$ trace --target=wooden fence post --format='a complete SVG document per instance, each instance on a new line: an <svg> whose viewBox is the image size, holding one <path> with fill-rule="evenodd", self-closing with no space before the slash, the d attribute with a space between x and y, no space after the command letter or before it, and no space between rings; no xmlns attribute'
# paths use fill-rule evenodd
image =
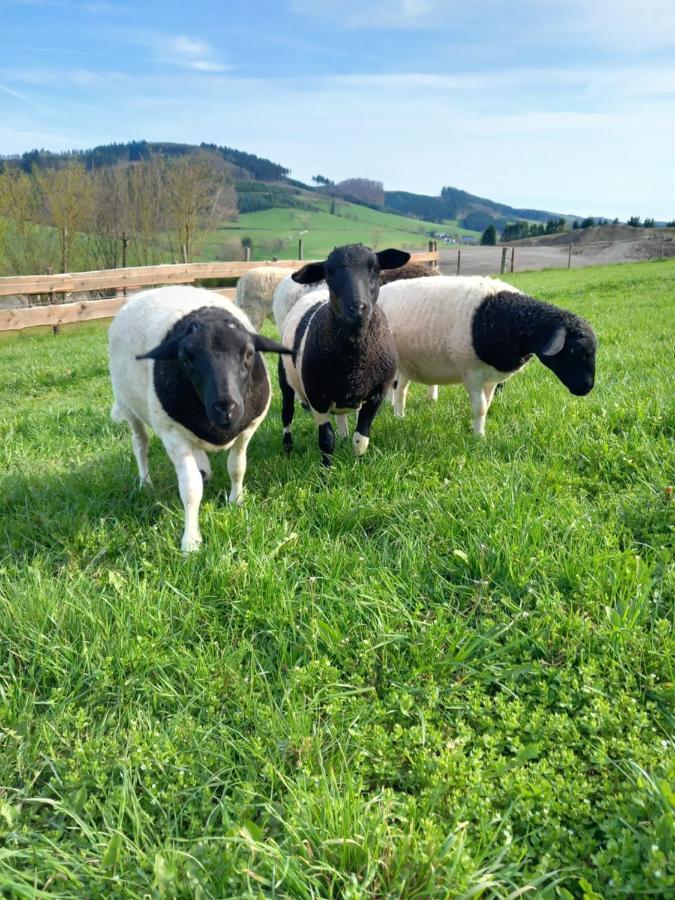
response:
<svg viewBox="0 0 675 900"><path fill-rule="evenodd" d="M127 267L128 257L128 247L129 239L127 233L123 232L121 237L122 243L122 267L125 268ZM127 296L127 290L125 286L122 292L125 297Z"/></svg>
<svg viewBox="0 0 675 900"><path fill-rule="evenodd" d="M303 239L299 237L298 246L298 258L299 260L303 260L304 258Z"/></svg>
<svg viewBox="0 0 675 900"><path fill-rule="evenodd" d="M515 249L512 246L511 251L511 257L510 270L512 274L514 271Z"/></svg>
<svg viewBox="0 0 675 900"><path fill-rule="evenodd" d="M50 291L48 295L48 303L52 306L55 302L55 295L53 291ZM59 333L59 325L53 325L52 328L53 334L56 335ZM47 269L47 274L51 276L53 273L53 267L49 266Z"/></svg>
<svg viewBox="0 0 675 900"><path fill-rule="evenodd" d="M665 234L662 235L661 257L662 259L665 258Z"/></svg>
<svg viewBox="0 0 675 900"><path fill-rule="evenodd" d="M568 253L568 269L572 268L571 267L572 253L572 243L570 240L569 244Z"/></svg>
<svg viewBox="0 0 675 900"><path fill-rule="evenodd" d="M457 267L456 274L458 275L460 274L461 262L461 249L458 248L457 257Z"/></svg>
<svg viewBox="0 0 675 900"><path fill-rule="evenodd" d="M500 274L504 274L506 265L507 248L503 246L502 250L501 263Z"/></svg>

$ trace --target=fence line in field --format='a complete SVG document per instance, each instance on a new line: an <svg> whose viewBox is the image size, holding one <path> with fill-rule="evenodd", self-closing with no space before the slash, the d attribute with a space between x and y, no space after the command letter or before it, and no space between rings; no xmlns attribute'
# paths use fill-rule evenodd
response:
<svg viewBox="0 0 675 900"><path fill-rule="evenodd" d="M49 295L51 303L32 306L0 309L0 331L17 330L44 325L52 325L56 330L59 325L111 317L122 307L128 298L118 294L156 285L191 284L201 280L238 278L252 269L270 266L288 268L290 272L306 264L305 260L276 260L260 262L220 262L149 266L77 273L0 277L0 297ZM88 292L99 290L117 290L118 297L70 302L53 302L53 295ZM412 254L410 263L427 263L431 267L438 266L439 256L438 251L432 251ZM232 298L235 292L233 288L221 288L216 292Z"/></svg>

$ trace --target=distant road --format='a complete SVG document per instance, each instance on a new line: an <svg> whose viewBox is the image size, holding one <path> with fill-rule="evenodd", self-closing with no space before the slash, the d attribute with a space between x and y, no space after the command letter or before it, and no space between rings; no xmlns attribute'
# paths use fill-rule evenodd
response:
<svg viewBox="0 0 675 900"><path fill-rule="evenodd" d="M571 268L575 268L675 256L675 233L668 231L652 231L648 236L638 231L635 239L576 242L572 244ZM446 275L457 274L457 252L461 250L460 274L473 275L499 275L503 250L501 246L441 245L439 248L441 272ZM548 268L567 268L569 256L569 243L559 242L536 246L515 244L515 262L514 271L537 270ZM505 272L509 272L511 264L511 247L508 247Z"/></svg>

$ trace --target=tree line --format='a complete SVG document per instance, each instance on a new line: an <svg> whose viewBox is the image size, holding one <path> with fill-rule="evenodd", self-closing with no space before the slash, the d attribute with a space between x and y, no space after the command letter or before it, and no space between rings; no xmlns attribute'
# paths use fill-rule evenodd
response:
<svg viewBox="0 0 675 900"><path fill-rule="evenodd" d="M222 157L225 162L260 181L271 181L283 179L289 174L290 170L265 158L229 147L204 142L199 146L187 144L167 142L150 142L142 140L122 143L112 143L85 150L74 150L56 153L42 149L35 149L16 156L0 157L0 170L3 162L18 167L28 174L35 168L55 168L71 161L80 161L87 170L150 160L154 156L170 157L189 156L201 149Z"/></svg>
<svg viewBox="0 0 675 900"><path fill-rule="evenodd" d="M480 244L485 245L494 245L498 242L507 242L545 235L563 233L569 230L568 223L564 217L550 218L545 224L532 223L523 220L506 224L503 229L500 237L494 224L487 226L482 233ZM588 217L581 220L575 219L570 226L573 231L610 224L608 219ZM645 218L642 223L639 216L633 216L628 219L626 224L633 227L654 228L656 221L652 218ZM666 227L675 227L675 221L666 223ZM611 224L619 224L619 219L615 218Z"/></svg>
<svg viewBox="0 0 675 900"><path fill-rule="evenodd" d="M113 268L123 265L123 253L129 265L151 265L163 262L192 261L208 229L237 215L237 199L231 167L219 153L204 149L195 153L171 157L151 156L133 163L87 168L80 159L71 158L49 167L33 164L28 172L24 166L5 162L0 173L0 272L6 275Z"/></svg>

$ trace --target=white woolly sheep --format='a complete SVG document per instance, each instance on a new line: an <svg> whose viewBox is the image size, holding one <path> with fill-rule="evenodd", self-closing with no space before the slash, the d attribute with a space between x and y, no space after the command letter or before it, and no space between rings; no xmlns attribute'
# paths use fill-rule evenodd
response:
<svg viewBox="0 0 675 900"><path fill-rule="evenodd" d="M394 336L399 359L398 380L394 393L394 413L400 417L404 416L406 395L410 381L432 384L463 383L470 397L475 435L483 436L486 416L496 386L523 367L532 355L536 355L575 395L585 395L593 388L595 372L596 339L589 323L572 313L534 299L502 281L481 276L441 277L388 284L381 289L380 302Z"/></svg>
<svg viewBox="0 0 675 900"><path fill-rule="evenodd" d="M288 274L274 289L272 304L273 315L279 334L283 334L284 323L291 309L301 300L305 299L308 294L323 290L327 293L326 280L321 280L316 283L306 284L297 283L293 278L292 274Z"/></svg>
<svg viewBox="0 0 675 900"><path fill-rule="evenodd" d="M230 448L227 467L231 480L230 503L241 503L247 445L268 411L271 398L271 386L267 369L259 351L291 352L277 343L254 333L246 315L230 301L208 291L184 285L143 291L127 303L116 316L109 330L110 370L115 401L110 416L117 422L126 421L131 429L133 450L138 465L141 487L150 483L147 455L149 426L157 433L175 467L185 514L185 527L181 545L183 552L195 551L201 542L198 517L203 487L211 472L207 452Z"/></svg>
<svg viewBox="0 0 675 900"><path fill-rule="evenodd" d="M289 269L279 266L262 266L258 268L251 269L238 279L236 288L235 303L245 312L255 329L259 330L263 322L272 312L272 300L275 289L279 283L289 275Z"/></svg>

